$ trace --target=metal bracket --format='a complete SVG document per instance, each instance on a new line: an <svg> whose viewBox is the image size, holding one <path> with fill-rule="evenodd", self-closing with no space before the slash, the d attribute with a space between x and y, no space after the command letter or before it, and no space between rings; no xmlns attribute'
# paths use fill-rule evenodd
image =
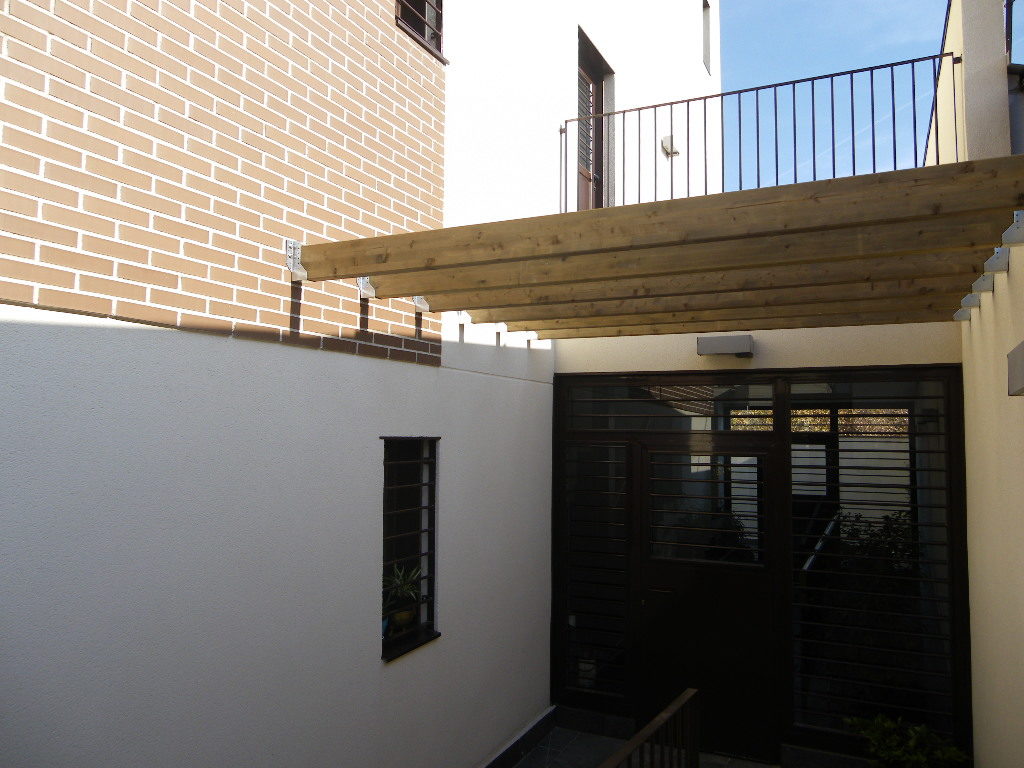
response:
<svg viewBox="0 0 1024 768"><path fill-rule="evenodd" d="M371 282L370 277L357 277L356 280L359 293L359 298L376 298L375 290Z"/></svg>
<svg viewBox="0 0 1024 768"><path fill-rule="evenodd" d="M985 273L1008 272L1010 252L1010 247L996 247L992 256L984 264Z"/></svg>
<svg viewBox="0 0 1024 768"><path fill-rule="evenodd" d="M1002 238L1003 245L1024 244L1024 211L1014 211L1014 221L1012 225L1004 231Z"/></svg>
<svg viewBox="0 0 1024 768"><path fill-rule="evenodd" d="M304 281L308 279L308 275L301 262L301 242L291 239L285 239L285 245L286 265L291 273L292 281Z"/></svg>
<svg viewBox="0 0 1024 768"><path fill-rule="evenodd" d="M971 320L971 313L970 309L966 308L961 308L954 313L953 318L956 321L967 321Z"/></svg>
<svg viewBox="0 0 1024 768"><path fill-rule="evenodd" d="M976 293L971 293L963 298L960 305L964 308L976 308L981 306L981 296Z"/></svg>
<svg viewBox="0 0 1024 768"><path fill-rule="evenodd" d="M427 300L424 296L419 295L412 298L413 303L419 311L424 312L430 312L429 304Z"/></svg>
<svg viewBox="0 0 1024 768"><path fill-rule="evenodd" d="M994 275L986 273L979 277L972 285L972 293L992 292L994 288Z"/></svg>

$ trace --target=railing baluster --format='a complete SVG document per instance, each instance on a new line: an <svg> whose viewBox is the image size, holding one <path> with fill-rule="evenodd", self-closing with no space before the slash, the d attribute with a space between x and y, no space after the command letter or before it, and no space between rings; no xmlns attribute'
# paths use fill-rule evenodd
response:
<svg viewBox="0 0 1024 768"><path fill-rule="evenodd" d="M934 112L935 118L934 122L936 139L935 143L936 157L936 165L941 164L940 143L940 130L939 121L940 111L936 100L935 110ZM932 62L933 82L937 94L938 91L938 76L936 68L936 60L933 58Z"/></svg>
<svg viewBox="0 0 1024 768"><path fill-rule="evenodd" d="M725 193L725 140L724 136L725 132L724 111L724 96L719 96L720 114L720 125L721 139L719 147L721 163L721 191Z"/></svg>
<svg viewBox="0 0 1024 768"><path fill-rule="evenodd" d="M774 129L773 127L774 151L775 173L775 185L779 185L779 153L778 130L778 89L774 87L773 88Z"/></svg>
<svg viewBox="0 0 1024 768"><path fill-rule="evenodd" d="M913 137L914 159L914 167L919 167L918 162L917 108L916 87L916 65L911 63L911 101L913 121ZM925 164L922 161L921 165Z"/></svg>
<svg viewBox="0 0 1024 768"><path fill-rule="evenodd" d="M793 136L793 184L798 182L797 160L798 156L797 149L797 122L796 118L797 110L796 106L797 98L796 83L792 83L792 102Z"/></svg>
<svg viewBox="0 0 1024 768"><path fill-rule="evenodd" d="M687 101L686 104L686 197L690 197L691 193L691 159L690 150L691 146L690 119L690 106L691 102ZM705 165L706 163L706 147L705 149Z"/></svg>
<svg viewBox="0 0 1024 768"><path fill-rule="evenodd" d="M893 162L893 170L897 170L897 148L896 125L896 111L894 66L889 66L890 78L890 90L891 102L892 122Z"/></svg>
<svg viewBox="0 0 1024 768"><path fill-rule="evenodd" d="M950 78L952 94L954 137L954 158L955 162L959 162L959 122L957 118L957 106L956 95L957 91L956 70L957 61L951 52L949 55L950 63ZM937 112L938 92L938 83L936 83L936 94L935 101ZM1013 4L1008 4L1011 9Z"/></svg>
<svg viewBox="0 0 1024 768"><path fill-rule="evenodd" d="M760 105L759 103L760 89L755 92L755 131L756 153L756 184L759 189L761 186L761 157L760 134Z"/></svg>
<svg viewBox="0 0 1024 768"><path fill-rule="evenodd" d="M670 141L670 148L672 152L676 152L675 142L676 142L674 131L674 105L669 107L670 127L669 133ZM674 174L675 156L670 153L668 157L669 162L670 180L670 199L674 199Z"/></svg>
<svg viewBox="0 0 1024 768"><path fill-rule="evenodd" d="M829 77L830 91L830 110L831 132L831 150L832 178L836 178L836 157L835 124L835 102L834 77Z"/></svg>
<svg viewBox="0 0 1024 768"><path fill-rule="evenodd" d="M738 124L738 186L741 191L744 187L743 186L743 138L742 115L742 93L737 94Z"/></svg>
<svg viewBox="0 0 1024 768"><path fill-rule="evenodd" d="M871 108L870 112L871 118L871 126L872 166L872 173L877 172L876 163L877 152L876 141L875 108L874 83L874 70L871 70L869 83L871 103Z"/></svg>
<svg viewBox="0 0 1024 768"><path fill-rule="evenodd" d="M855 119L855 99L854 74L850 73L850 97L851 103L850 107L851 111L850 120L851 150L851 176L856 175L856 142Z"/></svg>
<svg viewBox="0 0 1024 768"><path fill-rule="evenodd" d="M695 702L691 701L688 706L683 710L684 724L685 756L685 768L699 768L699 711Z"/></svg>
<svg viewBox="0 0 1024 768"><path fill-rule="evenodd" d="M657 130L657 111L658 107L654 107L652 118L653 128L652 127L653 137L652 149L653 165L653 201L658 200L658 191L657 176L658 164L657 147L658 143Z"/></svg>
<svg viewBox="0 0 1024 768"><path fill-rule="evenodd" d="M812 147L812 179L817 181L817 162L816 139L816 81L811 81L811 125Z"/></svg>

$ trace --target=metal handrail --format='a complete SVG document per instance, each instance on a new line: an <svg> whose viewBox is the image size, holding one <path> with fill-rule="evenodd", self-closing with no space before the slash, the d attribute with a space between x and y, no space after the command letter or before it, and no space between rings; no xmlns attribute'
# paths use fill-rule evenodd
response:
<svg viewBox="0 0 1024 768"><path fill-rule="evenodd" d="M599 768L639 768L656 765L666 768L699 768L699 722L696 698L698 690L691 688L686 690L657 715L622 747L600 764Z"/></svg>
<svg viewBox="0 0 1024 768"><path fill-rule="evenodd" d="M619 205L686 197L953 162L960 159L956 68L962 60L951 52L710 95L569 118L560 127L561 159L561 211L578 210L594 204ZM578 168L595 168L592 191Z"/></svg>

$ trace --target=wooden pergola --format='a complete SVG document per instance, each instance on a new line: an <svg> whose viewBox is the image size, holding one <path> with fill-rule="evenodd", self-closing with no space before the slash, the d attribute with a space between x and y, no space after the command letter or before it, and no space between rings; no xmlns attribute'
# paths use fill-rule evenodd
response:
<svg viewBox="0 0 1024 768"><path fill-rule="evenodd" d="M1009 224L1014 210L1024 208L1024 155L954 164L461 227L304 246L300 257L309 281L369 276L377 297L425 296L432 311L467 310L475 322L504 322L510 330L533 330L541 339L922 322L949 320Z"/></svg>

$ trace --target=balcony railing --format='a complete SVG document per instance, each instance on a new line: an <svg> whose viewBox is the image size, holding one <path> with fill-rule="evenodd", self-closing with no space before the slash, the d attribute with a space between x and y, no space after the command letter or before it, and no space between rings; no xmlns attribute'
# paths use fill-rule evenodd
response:
<svg viewBox="0 0 1024 768"><path fill-rule="evenodd" d="M956 162L961 156L957 56L945 54L655 105L568 119L561 128L561 211L569 211L678 198Z"/></svg>

